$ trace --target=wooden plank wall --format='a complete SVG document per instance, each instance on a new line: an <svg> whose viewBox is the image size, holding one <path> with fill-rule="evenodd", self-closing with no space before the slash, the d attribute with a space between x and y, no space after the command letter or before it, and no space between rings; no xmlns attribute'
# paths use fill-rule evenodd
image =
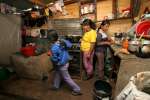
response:
<svg viewBox="0 0 150 100"><path fill-rule="evenodd" d="M103 0L98 2L97 3L97 19L98 21L103 20L104 16L109 16L113 17L114 16L113 14L113 10L112 12L113 8L113 3L112 5L113 1L111 0ZM122 19L118 20L114 20L110 21L111 24L110 25L108 34L112 36L115 32L127 32L128 28L129 30L132 25L132 20L130 19ZM130 0L118 0L118 4L119 8L120 11L125 8L129 6L130 4Z"/></svg>
<svg viewBox="0 0 150 100"><path fill-rule="evenodd" d="M55 19L60 19L73 18L79 18L79 4L77 3L72 3L74 4L65 5L65 8L68 13L68 15L65 15L65 16L61 14L58 13L52 17Z"/></svg>
<svg viewBox="0 0 150 100"><path fill-rule="evenodd" d="M116 32L126 32L131 28L132 24L132 20L130 19L122 19L124 20L119 20L111 21L110 23L109 32L108 32L111 36Z"/></svg>
<svg viewBox="0 0 150 100"><path fill-rule="evenodd" d="M98 22L99 20L103 20L104 16L113 16L112 13L112 0L103 0L105 1L101 1L97 2L97 18Z"/></svg>
<svg viewBox="0 0 150 100"><path fill-rule="evenodd" d="M104 16L113 16L112 13L112 0L101 0L103 1L98 1L97 4L97 19L98 21L103 19ZM109 31L110 35L111 35L116 32L125 32L130 28L132 24L132 20L130 19L120 19L122 20L117 20L111 21L111 25ZM53 19L66 19L75 18L79 18L79 4L77 3L72 3L74 4L70 4L65 6L67 11L69 12L69 15L65 16L59 15L55 15ZM130 2L127 2L130 0L120 0L121 3L119 5L130 5ZM66 32L62 32L62 34L67 33L72 33L73 32L69 31L70 29L70 27L68 31L69 32L64 31ZM125 2L125 4L122 3L122 1ZM58 28L60 26L57 26L57 30ZM56 28L56 25L53 26ZM68 28L64 29L67 30ZM61 31L63 30L62 28ZM76 32L79 33L81 32Z"/></svg>

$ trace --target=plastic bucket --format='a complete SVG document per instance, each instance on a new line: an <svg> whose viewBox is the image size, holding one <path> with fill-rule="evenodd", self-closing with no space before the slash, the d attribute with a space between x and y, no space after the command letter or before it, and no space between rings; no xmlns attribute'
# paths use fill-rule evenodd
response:
<svg viewBox="0 0 150 100"><path fill-rule="evenodd" d="M9 78L10 77L10 73L7 68L0 67L0 80L5 80Z"/></svg>
<svg viewBox="0 0 150 100"><path fill-rule="evenodd" d="M95 80L93 92L93 96L94 100L110 100L112 92L112 88L110 84L108 82L100 80L97 80L96 82Z"/></svg>
<svg viewBox="0 0 150 100"><path fill-rule="evenodd" d="M21 52L24 56L29 57L30 56L34 56L35 54L35 47L33 46L29 46L21 48Z"/></svg>

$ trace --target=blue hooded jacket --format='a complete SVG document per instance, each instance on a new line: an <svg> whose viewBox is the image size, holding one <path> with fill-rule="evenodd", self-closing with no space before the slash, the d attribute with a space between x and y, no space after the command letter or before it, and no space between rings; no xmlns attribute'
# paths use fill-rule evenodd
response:
<svg viewBox="0 0 150 100"><path fill-rule="evenodd" d="M71 43L69 41L65 40L64 42L66 46L66 47L65 47L60 44L62 43L58 42L54 43L51 47L50 49L52 54L51 59L53 63L59 66L62 66L66 64L66 62L67 64L70 58L69 54L66 48L67 47L68 47L71 47Z"/></svg>

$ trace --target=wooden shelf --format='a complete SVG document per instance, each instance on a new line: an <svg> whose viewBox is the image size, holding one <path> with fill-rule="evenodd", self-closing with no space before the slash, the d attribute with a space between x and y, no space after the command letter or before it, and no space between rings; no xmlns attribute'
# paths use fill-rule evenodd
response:
<svg viewBox="0 0 150 100"><path fill-rule="evenodd" d="M34 26L36 27L27 27L27 29L48 29L48 24L45 24L39 27Z"/></svg>
<svg viewBox="0 0 150 100"><path fill-rule="evenodd" d="M118 18L112 19L107 19L110 21L120 20L129 19L133 19L130 17L122 17ZM103 20L100 20L96 22L101 22Z"/></svg>
<svg viewBox="0 0 150 100"><path fill-rule="evenodd" d="M88 12L90 13L81 14L81 16L87 15L90 14L94 14L95 16L95 12Z"/></svg>
<svg viewBox="0 0 150 100"><path fill-rule="evenodd" d="M93 3L94 0L80 0L82 6L82 4L89 4Z"/></svg>
<svg viewBox="0 0 150 100"><path fill-rule="evenodd" d="M76 1L78 0L64 0L64 4L67 5L74 3L78 2Z"/></svg>

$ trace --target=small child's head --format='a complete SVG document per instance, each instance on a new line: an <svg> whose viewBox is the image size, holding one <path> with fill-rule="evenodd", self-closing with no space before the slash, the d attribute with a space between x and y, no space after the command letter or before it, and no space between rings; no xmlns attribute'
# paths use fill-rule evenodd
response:
<svg viewBox="0 0 150 100"><path fill-rule="evenodd" d="M82 24L83 31L87 32L91 30L92 29L96 30L94 29L96 29L96 24L90 19L86 19L82 22L81 26Z"/></svg>
<svg viewBox="0 0 150 100"><path fill-rule="evenodd" d="M103 20L101 23L100 27L98 28L101 29L105 32L107 32L110 24L109 20Z"/></svg>
<svg viewBox="0 0 150 100"><path fill-rule="evenodd" d="M52 42L56 42L58 39L58 32L56 30L52 29L53 30L48 30L47 35L48 40Z"/></svg>

